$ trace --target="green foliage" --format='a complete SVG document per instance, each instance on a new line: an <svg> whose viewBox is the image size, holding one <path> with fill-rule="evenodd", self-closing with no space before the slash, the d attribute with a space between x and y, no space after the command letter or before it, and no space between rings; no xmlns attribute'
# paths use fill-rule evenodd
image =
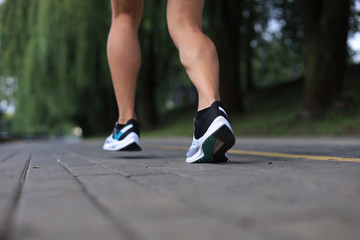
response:
<svg viewBox="0 0 360 240"><path fill-rule="evenodd" d="M360 72L360 65L349 67L344 87L343 102L336 107L326 112L322 119L304 119L299 117L299 112L301 108L302 85L301 81L286 83L259 90L248 95L245 102L247 110L245 114L233 115L229 117L236 136L284 136L288 135L303 136L360 136L360 95L357 93L360 86L358 79ZM143 136L184 136L191 137L192 131L192 124L190 120L194 114L194 110L185 109L185 110L175 112L167 116L166 121L161 129L145 132Z"/></svg>
<svg viewBox="0 0 360 240"><path fill-rule="evenodd" d="M292 81L299 78L302 75L303 71L302 57L300 53L295 51L290 47L285 45L283 39L277 39L275 38L271 41L259 41L259 47L255 51L258 57L253 59L254 70L254 74L256 81L256 85L259 87L264 87L269 86L283 82Z"/></svg>
<svg viewBox="0 0 360 240"><path fill-rule="evenodd" d="M137 105L139 109L138 115L144 124L152 118L157 118L157 116L147 116L152 113L159 115L168 110L165 103L168 101L176 101L175 92L191 87L190 82L179 60L178 53L169 35L166 20L166 1L159 2L155 0L145 1L142 23L139 30L139 36L142 52L142 67L139 75L138 86ZM153 103L155 106L153 111L146 111ZM186 103L183 98L176 104L179 105ZM151 91L148 90L152 87ZM151 124L156 124L156 122Z"/></svg>
<svg viewBox="0 0 360 240"><path fill-rule="evenodd" d="M10 102L16 98L16 112L12 126L16 132L29 134L42 132L61 133L76 125L81 126L86 134L90 134L108 131L117 117L115 100L106 57L106 42L111 20L110 1L84 0L6 0L0 6L0 77L4 79L8 77L17 79L18 89L13 96L0 94L0 101L6 98ZM228 90L222 92L223 99L238 99L231 102L239 106L245 85L253 85L258 88L268 87L303 76L302 54L304 29L299 16L299 0L212 0L205 3L203 23L205 31L217 45L218 53L221 59L221 86L228 85ZM165 118L170 109L196 104L196 93L180 63L177 51L169 36L166 21L166 1L145 0L144 15L139 34L143 61L138 83L137 112L142 124L152 126L161 118ZM259 118L269 119L269 128L282 119L290 121L300 110L299 104L302 94L300 90L296 94L298 101L291 108L284 111L260 114ZM281 104L261 97L262 101L251 101L251 95L245 100L250 115L255 107L265 102ZM359 13L353 7L350 19L351 34L358 31ZM276 21L280 26L280 30L270 33L268 28L271 21ZM250 120L248 126L244 121L242 125L248 128L261 128L261 124L255 125L257 121ZM174 133L183 131L185 124L180 127L175 126ZM281 94L268 96L269 99L278 98ZM186 115L190 120L194 113ZM345 96L352 90L345 90Z"/></svg>
<svg viewBox="0 0 360 240"><path fill-rule="evenodd" d="M19 89L16 96L16 112L14 120L14 131L22 133L53 132L57 133L66 131L69 126L81 124L89 132L101 129L97 122L103 112L108 117L110 115L101 107L106 104L114 107L114 98L108 96L113 96L107 68L106 55L106 38L109 27L110 13L108 4L101 4L96 1L66 0L60 2L53 0L13 0L5 2L1 8L1 48L2 58L1 75L17 76L19 80Z"/></svg>
<svg viewBox="0 0 360 240"><path fill-rule="evenodd" d="M249 66L242 66L243 74L248 85L250 80L255 87L264 87L299 78L303 72L302 56L301 47L303 35L299 16L296 1L279 0L273 1L264 0L260 1L245 0L244 3L243 21L241 31L243 40L242 45L242 50L244 53L242 60ZM253 79L248 79L250 74L246 71L252 71L250 78L253 74ZM280 29L276 31L272 28L275 28L274 24Z"/></svg>
<svg viewBox="0 0 360 240"><path fill-rule="evenodd" d="M350 4L351 4L349 22L349 34L350 36L360 31L360 10L358 9L356 9L355 4L360 5L360 0L351 0Z"/></svg>
<svg viewBox="0 0 360 240"><path fill-rule="evenodd" d="M301 54L302 42L304 34L303 32L301 19L299 13L298 4L299 0L274 0L273 3L273 18L277 20L281 25L281 40L289 47L291 47L294 52Z"/></svg>

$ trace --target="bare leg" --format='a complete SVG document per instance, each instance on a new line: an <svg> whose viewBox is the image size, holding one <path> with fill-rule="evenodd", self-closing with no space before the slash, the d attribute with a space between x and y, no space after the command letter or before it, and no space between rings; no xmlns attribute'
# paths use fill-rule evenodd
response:
<svg viewBox="0 0 360 240"><path fill-rule="evenodd" d="M112 23L108 39L107 50L108 60L118 106L119 115L118 122L123 125L128 120L132 118L136 119L135 112L135 98L136 82L141 62L141 56L138 38L138 30L141 19L143 7L143 0L111 0L112 10Z"/></svg>
<svg viewBox="0 0 360 240"><path fill-rule="evenodd" d="M215 100L220 100L219 91L219 64L216 49L213 43L202 31L202 13L204 2L204 0L168 0L167 11L167 17L169 32L175 44L179 51L181 62L185 68L189 77L195 86L199 96L198 111L210 106Z"/></svg>

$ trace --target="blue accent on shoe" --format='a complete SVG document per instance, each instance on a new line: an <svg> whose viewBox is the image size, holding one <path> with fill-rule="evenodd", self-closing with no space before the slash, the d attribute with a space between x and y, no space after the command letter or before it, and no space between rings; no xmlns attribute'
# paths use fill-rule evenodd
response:
<svg viewBox="0 0 360 240"><path fill-rule="evenodd" d="M119 131L119 132L114 134L113 137L114 139L119 140L120 138L123 134L123 132Z"/></svg>

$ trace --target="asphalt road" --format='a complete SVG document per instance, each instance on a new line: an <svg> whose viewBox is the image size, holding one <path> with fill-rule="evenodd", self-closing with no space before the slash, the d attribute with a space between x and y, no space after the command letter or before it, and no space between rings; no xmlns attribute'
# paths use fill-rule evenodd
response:
<svg viewBox="0 0 360 240"><path fill-rule="evenodd" d="M65 141L13 142L0 145L0 240L44 239L85 239L89 240L124 239L178 240L191 239L203 240L220 239L250 239L283 240L312 239L317 240L360 239L360 138L238 138L235 146L230 153L230 162L222 164L185 164L185 153L192 140L188 138L144 138L142 142L144 150L140 152L104 152L101 148L102 141Z"/></svg>

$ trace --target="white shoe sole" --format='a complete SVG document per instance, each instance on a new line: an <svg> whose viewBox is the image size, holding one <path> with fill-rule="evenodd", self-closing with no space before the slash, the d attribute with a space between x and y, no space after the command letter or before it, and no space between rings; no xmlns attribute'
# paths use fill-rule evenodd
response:
<svg viewBox="0 0 360 240"><path fill-rule="evenodd" d="M197 144L199 147L198 151L190 157L187 157L186 162L189 163L210 163L225 162L227 161L226 152L228 150L235 144L235 137L233 133L232 129L229 123L223 116L218 116L212 123L209 127L205 134L199 139L193 138L193 141L197 141Z"/></svg>
<svg viewBox="0 0 360 240"><path fill-rule="evenodd" d="M131 133L127 135L124 139L120 140L120 141L113 139L112 134L107 138L103 146L103 150L112 151L140 151L141 149L140 139L138 135L136 133L132 132Z"/></svg>

